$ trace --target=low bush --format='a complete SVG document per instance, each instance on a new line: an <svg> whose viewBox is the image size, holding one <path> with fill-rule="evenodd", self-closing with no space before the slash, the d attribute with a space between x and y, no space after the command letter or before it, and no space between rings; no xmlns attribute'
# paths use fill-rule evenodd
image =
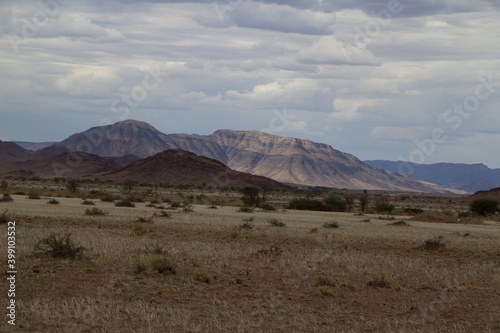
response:
<svg viewBox="0 0 500 333"><path fill-rule="evenodd" d="M211 279L210 277L207 273L198 271L198 272L195 273L194 278L195 281L205 283L210 283Z"/></svg>
<svg viewBox="0 0 500 333"><path fill-rule="evenodd" d="M445 243L441 241L445 238L444 237L440 235L433 239L426 240L424 243L424 249L429 250L440 250L444 248L445 247Z"/></svg>
<svg viewBox="0 0 500 333"><path fill-rule="evenodd" d="M112 195L108 193L104 193L106 194L103 194L100 200L104 202L113 202L115 201L115 197Z"/></svg>
<svg viewBox="0 0 500 333"><path fill-rule="evenodd" d="M80 258L83 254L84 248L74 243L71 238L71 234L67 234L63 236L53 233L48 236L44 238L38 240L34 248L35 254L41 256L47 256L55 258L73 258L71 259Z"/></svg>
<svg viewBox="0 0 500 333"><path fill-rule="evenodd" d="M106 215L106 212L96 207L92 208L87 208L85 211L85 215L94 216Z"/></svg>
<svg viewBox="0 0 500 333"><path fill-rule="evenodd" d="M377 275L372 277L367 283L367 285L371 287L384 288L389 288L390 286L390 282L386 275L384 274L380 275Z"/></svg>
<svg viewBox="0 0 500 333"><path fill-rule="evenodd" d="M324 203L318 200L313 199L299 198L295 198L297 199L292 199L288 204L287 208L290 209L302 210L321 211L327 211L328 209Z"/></svg>
<svg viewBox="0 0 500 333"><path fill-rule="evenodd" d="M376 211L379 213L383 213L390 214L394 211L395 207L393 204L387 203L380 203L376 205Z"/></svg>
<svg viewBox="0 0 500 333"><path fill-rule="evenodd" d="M90 200L85 199L80 203L83 205L95 205L95 204L94 202Z"/></svg>
<svg viewBox="0 0 500 333"><path fill-rule="evenodd" d="M57 200L53 198L47 202L47 204L56 205L61 203Z"/></svg>
<svg viewBox="0 0 500 333"><path fill-rule="evenodd" d="M36 191L32 191L28 193L28 199L40 199L40 196L38 192Z"/></svg>
<svg viewBox="0 0 500 333"><path fill-rule="evenodd" d="M278 227L285 227L286 225L286 223L282 222L282 221L275 218L271 218L273 219L268 220L268 222L271 226Z"/></svg>
<svg viewBox="0 0 500 333"><path fill-rule="evenodd" d="M9 195L11 194L8 194L4 193L2 197L1 199L0 197L0 202L12 202L13 200L13 198Z"/></svg>
<svg viewBox="0 0 500 333"><path fill-rule="evenodd" d="M0 223L8 223L10 220L9 216L7 214L7 210L5 210L0 216Z"/></svg>
<svg viewBox="0 0 500 333"><path fill-rule="evenodd" d="M410 215L416 215L424 213L424 210L419 208L415 208L407 207L408 208L404 208L404 213Z"/></svg>
<svg viewBox="0 0 500 333"><path fill-rule="evenodd" d="M254 228L254 224L250 222L245 222L240 225L241 230L242 229L246 229L249 230Z"/></svg>
<svg viewBox="0 0 500 333"><path fill-rule="evenodd" d="M276 211L276 208L273 206L269 204L263 204L265 205L261 205L260 208L265 211Z"/></svg>
<svg viewBox="0 0 500 333"><path fill-rule="evenodd" d="M135 207L135 205L131 200L127 199L123 199L116 202L115 205L117 207Z"/></svg>
<svg viewBox="0 0 500 333"><path fill-rule="evenodd" d="M250 207L241 207L236 211L238 212L249 213L253 213L254 211L254 209Z"/></svg>
<svg viewBox="0 0 500 333"><path fill-rule="evenodd" d="M134 233L135 234L141 236L146 234L149 233L150 229L149 226L141 222L134 222L132 225L132 230Z"/></svg>
<svg viewBox="0 0 500 333"><path fill-rule="evenodd" d="M171 216L171 214L163 210L159 212L158 215L158 216L168 218L172 217Z"/></svg>
<svg viewBox="0 0 500 333"><path fill-rule="evenodd" d="M323 228L338 228L339 226L337 222L327 222L323 224Z"/></svg>
<svg viewBox="0 0 500 333"><path fill-rule="evenodd" d="M146 273L156 273L163 274L165 273L176 274L176 269L175 264L171 258L166 253L154 254L143 258L136 263L135 268L135 274Z"/></svg>

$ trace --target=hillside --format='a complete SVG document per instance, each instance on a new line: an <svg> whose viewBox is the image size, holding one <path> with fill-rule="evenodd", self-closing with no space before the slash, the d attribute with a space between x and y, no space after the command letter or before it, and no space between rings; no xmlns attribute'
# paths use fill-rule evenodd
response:
<svg viewBox="0 0 500 333"><path fill-rule="evenodd" d="M110 179L117 181L123 181L127 179L132 179L140 182L169 184L174 185L186 184L201 185L205 184L208 185L222 187L232 187L255 186L267 189L290 189L290 187L270 179L264 177L252 175L232 170L222 163L218 161L197 155L193 153L181 150L167 150L153 156L135 162L118 171L109 173L100 178L104 180Z"/></svg>
<svg viewBox="0 0 500 333"><path fill-rule="evenodd" d="M10 161L23 160L29 156L32 151L25 149L13 142L9 142L1 141L0 139L0 161Z"/></svg>
<svg viewBox="0 0 500 333"><path fill-rule="evenodd" d="M59 177L81 177L89 175L98 176L102 173L120 169L121 167L118 163L103 158L99 156L82 152L76 153L64 153L45 159L10 162L1 161L0 166L0 173L27 176L37 176L46 178Z"/></svg>
<svg viewBox="0 0 500 333"><path fill-rule="evenodd" d="M210 135L164 134L145 122L127 120L111 125L92 128L86 131L73 135L67 139L50 147L70 150L76 150L86 141L94 154L110 157L118 157L130 154L145 158L168 149L180 149L220 161L235 170L268 177L277 181L303 185L358 189L433 192L442 190L430 184L417 181L407 176L373 169L352 155L341 152L328 145L300 139L282 137L254 131L242 131L220 130Z"/></svg>

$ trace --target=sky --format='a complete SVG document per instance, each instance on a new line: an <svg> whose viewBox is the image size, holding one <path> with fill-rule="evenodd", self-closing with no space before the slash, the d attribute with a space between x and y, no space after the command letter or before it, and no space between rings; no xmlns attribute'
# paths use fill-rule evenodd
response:
<svg viewBox="0 0 500 333"><path fill-rule="evenodd" d="M61 141L74 133L128 119L148 122L164 133L209 134L219 129L254 130L330 144L336 149L353 154L363 160L376 159L401 160L419 163L483 163L492 168L500 168L500 113L497 109L500 98L500 2L496 0L327 0L257 1L245 0L187 1L91 0L87 1L55 0L18 1L1 0L0 8L0 141Z"/></svg>

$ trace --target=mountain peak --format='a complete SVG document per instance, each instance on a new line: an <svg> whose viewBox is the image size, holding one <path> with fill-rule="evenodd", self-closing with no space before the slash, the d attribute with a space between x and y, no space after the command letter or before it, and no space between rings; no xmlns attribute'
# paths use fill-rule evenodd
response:
<svg viewBox="0 0 500 333"><path fill-rule="evenodd" d="M150 124L146 122L131 119L127 119L127 120L120 121L111 125L107 126L120 128L121 127L134 127L140 129L147 129L151 130L158 131L157 129Z"/></svg>

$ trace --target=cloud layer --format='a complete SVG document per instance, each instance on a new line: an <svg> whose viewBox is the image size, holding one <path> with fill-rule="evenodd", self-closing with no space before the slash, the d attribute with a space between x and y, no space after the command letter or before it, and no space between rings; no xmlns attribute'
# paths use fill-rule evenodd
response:
<svg viewBox="0 0 500 333"><path fill-rule="evenodd" d="M238 0L216 1L145 1L123 0L78 2L65 0L9 1L0 2L0 99L0 140L60 140L85 129L130 118L149 122L162 131L207 134L221 128L267 131L277 135L301 137L325 143L364 159L421 159L423 163L446 162L484 163L499 168L498 143L500 115L497 111L500 87L500 39L498 35L500 6L497 1L400 0L370 1L345 0L263 1ZM442 133L443 140L435 140L436 131Z"/></svg>

